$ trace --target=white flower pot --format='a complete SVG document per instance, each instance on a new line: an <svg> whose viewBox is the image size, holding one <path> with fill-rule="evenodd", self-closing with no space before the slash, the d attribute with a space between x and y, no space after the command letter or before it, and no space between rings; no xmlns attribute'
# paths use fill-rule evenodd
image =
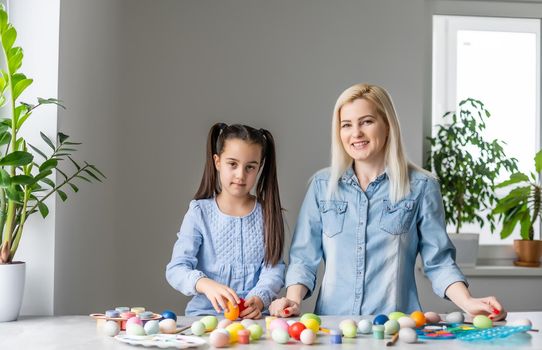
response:
<svg viewBox="0 0 542 350"><path fill-rule="evenodd" d="M456 263L461 267L472 267L476 266L478 256L479 244L479 234L469 233L449 233L448 235L456 249Z"/></svg>
<svg viewBox="0 0 542 350"><path fill-rule="evenodd" d="M25 268L26 266L24 262L16 262L9 264L0 264L0 322L14 321L18 318L23 299L25 279Z"/></svg>

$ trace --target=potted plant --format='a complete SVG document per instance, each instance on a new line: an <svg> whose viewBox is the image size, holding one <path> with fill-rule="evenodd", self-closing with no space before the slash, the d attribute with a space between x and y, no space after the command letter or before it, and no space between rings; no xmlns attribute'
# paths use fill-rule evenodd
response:
<svg viewBox="0 0 542 350"><path fill-rule="evenodd" d="M427 169L434 172L439 179L444 205L446 224L455 226L455 234L448 234L456 248L456 261L460 264L466 266L475 266L478 253L478 240L479 234L475 233L458 235L464 223L478 223L482 228L487 222L493 231L495 227L495 218L491 210L497 199L494 192L496 179L501 171L513 172L517 170L517 159L506 157L503 147L504 142L498 140L486 141L482 135L486 127L486 121L491 115L482 102L472 98L467 98L459 103L459 112L448 112L442 117L447 123L436 125L436 133L434 137L429 137L431 149L426 165Z"/></svg>
<svg viewBox="0 0 542 350"><path fill-rule="evenodd" d="M77 182L82 180L87 182L100 181L105 177L97 167L86 162L79 163L72 159L72 155L79 143L69 141L69 136L59 132L54 140L41 133L46 149L28 143L19 133L36 108L49 104L61 106L57 99L38 99L36 104L20 102L19 97L33 81L19 72L23 58L22 48L14 46L17 34L15 28L9 23L7 12L0 6L0 63L0 135L0 317L0 321L9 321L17 319L22 301L25 273L25 262L14 261L27 219L37 211L45 218L49 212L45 200L56 193L63 202L68 196L65 189L69 186L74 193L78 191ZM72 170L65 170L62 163L69 163ZM55 174L60 180L55 181Z"/></svg>
<svg viewBox="0 0 542 350"><path fill-rule="evenodd" d="M542 170L542 149L534 157L536 173L532 172L528 175L524 173L518 172L511 174L509 179L497 185L497 187L506 187L515 185L506 196L498 200L493 213L503 220L503 227L500 233L501 238L506 238L510 236L518 223L520 226L520 233L521 239L514 240L514 249L518 257L514 264L518 266L532 267L536 267L540 266L540 257L542 253L542 236L537 240L534 239L534 225L538 219L542 217L542 185L538 175Z"/></svg>

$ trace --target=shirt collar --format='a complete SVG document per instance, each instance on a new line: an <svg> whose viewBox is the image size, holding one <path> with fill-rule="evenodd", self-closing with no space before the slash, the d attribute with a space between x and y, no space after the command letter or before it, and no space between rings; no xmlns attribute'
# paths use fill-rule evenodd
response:
<svg viewBox="0 0 542 350"><path fill-rule="evenodd" d="M345 183L351 184L352 182L359 183L353 168L353 162L352 165L348 167L340 179ZM386 168L383 173L377 176L371 183L375 185L378 184L384 180L388 178L387 172L388 172L387 168Z"/></svg>

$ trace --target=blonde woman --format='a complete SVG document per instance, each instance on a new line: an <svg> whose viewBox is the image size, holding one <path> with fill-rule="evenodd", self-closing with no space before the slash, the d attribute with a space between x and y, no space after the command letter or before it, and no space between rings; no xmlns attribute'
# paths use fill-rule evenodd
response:
<svg viewBox="0 0 542 350"><path fill-rule="evenodd" d="M313 177L300 211L290 251L290 262L286 276L287 296L274 301L269 308L272 315L286 317L299 314L302 300L310 296L315 288L318 264L324 259L325 271L315 310L316 314L355 315L386 314L393 311L411 312L421 309L416 288L414 270L416 257L420 252L426 274L431 281L435 293L454 302L460 308L471 315L484 314L496 320L504 318L506 313L495 297L473 298L469 293L467 281L455 262L455 250L446 234L442 199L437 180L431 174L409 162L405 156L398 119L390 96L382 87L366 84L357 84L345 90L338 99L334 109L332 124L332 154L331 167L317 172Z"/></svg>

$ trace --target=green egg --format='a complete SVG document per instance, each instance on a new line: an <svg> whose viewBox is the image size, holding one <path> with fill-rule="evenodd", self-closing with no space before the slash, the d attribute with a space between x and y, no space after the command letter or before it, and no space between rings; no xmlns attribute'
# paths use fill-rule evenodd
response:
<svg viewBox="0 0 542 350"><path fill-rule="evenodd" d="M342 332L345 338L355 338L357 334L357 328L355 325L349 324L343 325Z"/></svg>
<svg viewBox="0 0 542 350"><path fill-rule="evenodd" d="M492 326L492 321L487 316L481 315L477 315L479 316L474 317L473 321L473 325L477 328L484 329L491 328Z"/></svg>
<svg viewBox="0 0 542 350"><path fill-rule="evenodd" d="M318 325L321 325L321 320L319 316L313 313L304 313L300 319L301 324L302 323L306 320L309 319L313 319L317 321Z"/></svg>
<svg viewBox="0 0 542 350"><path fill-rule="evenodd" d="M250 339L253 340L259 340L263 333L263 331L262 327L258 324L251 324L248 328L248 329L250 332Z"/></svg>
<svg viewBox="0 0 542 350"><path fill-rule="evenodd" d="M395 312L391 312L388 316L389 319L392 320L397 320L401 317L405 316L406 315L402 312L396 311Z"/></svg>
<svg viewBox="0 0 542 350"><path fill-rule="evenodd" d="M218 323L218 319L214 316L205 316L200 320L205 326L205 330L208 331L212 331L217 328Z"/></svg>

